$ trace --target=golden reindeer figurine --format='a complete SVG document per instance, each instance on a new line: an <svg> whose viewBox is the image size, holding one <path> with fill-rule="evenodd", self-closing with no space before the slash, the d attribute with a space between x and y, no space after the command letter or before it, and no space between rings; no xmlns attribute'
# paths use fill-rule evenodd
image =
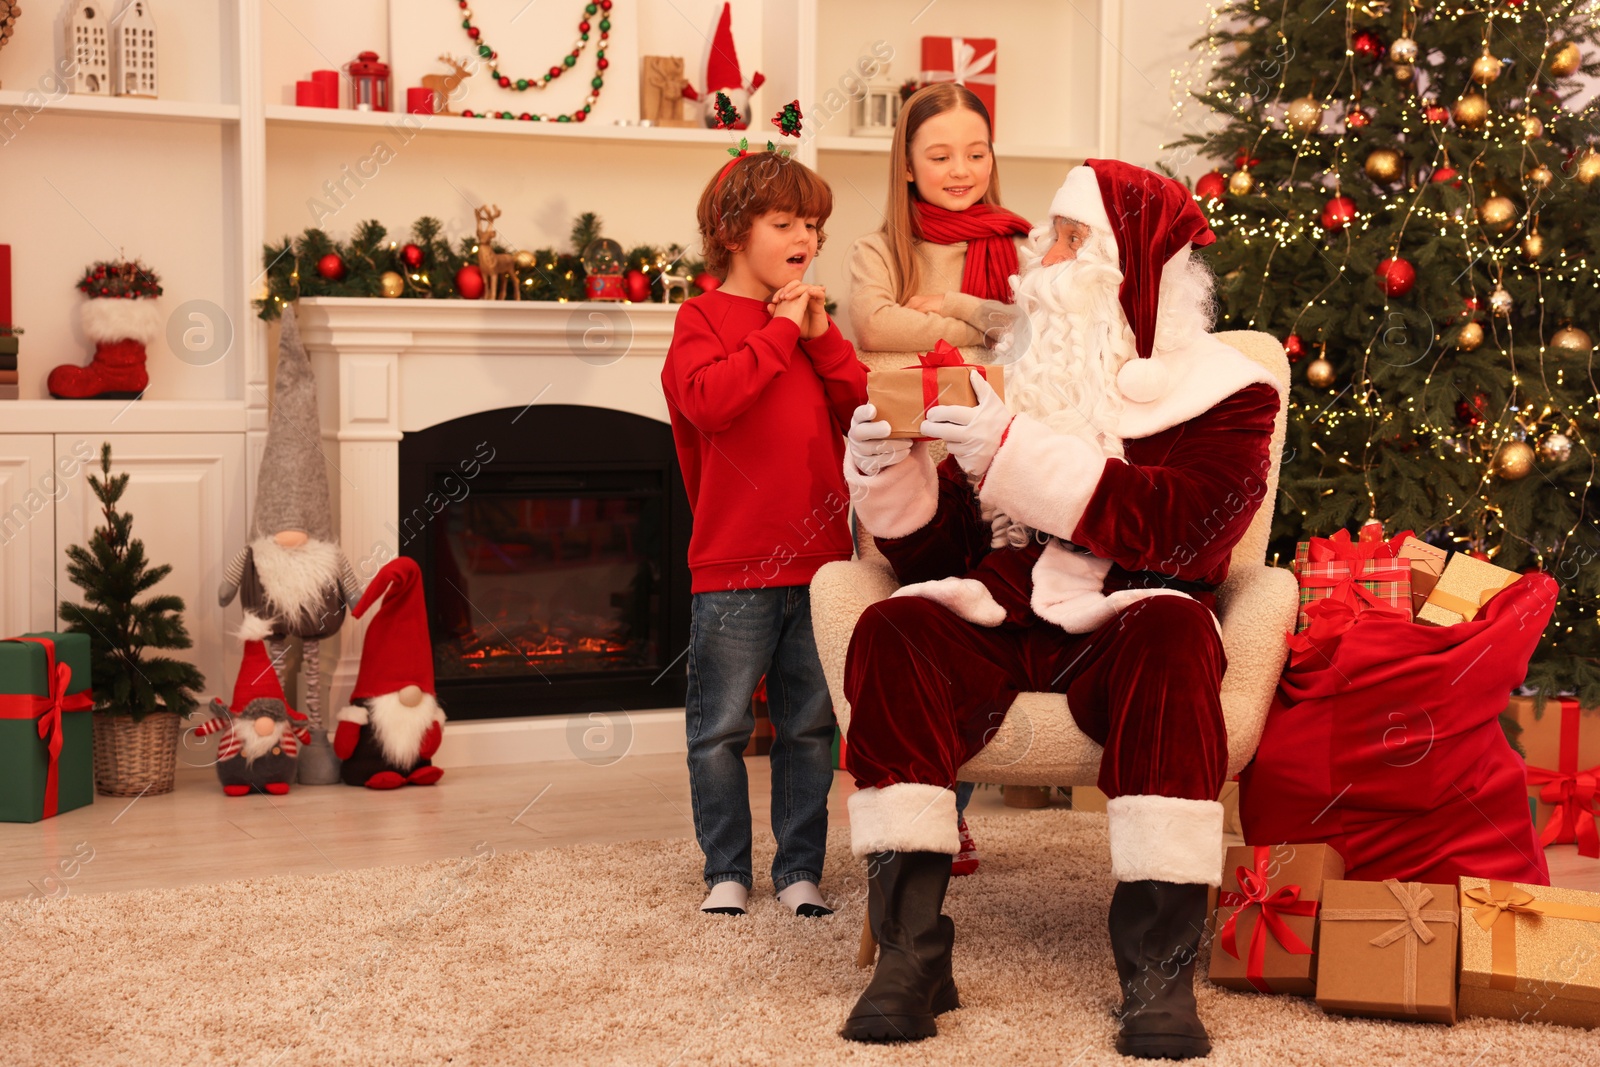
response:
<svg viewBox="0 0 1600 1067"><path fill-rule="evenodd" d="M445 63L454 69L448 74L429 74L421 77L421 87L432 90L435 104L434 113L441 115L455 115L450 109L451 99L460 83L472 75L473 71L469 70L448 53L438 57L439 61Z"/></svg>
<svg viewBox="0 0 1600 1067"><path fill-rule="evenodd" d="M493 251L492 240L497 235L492 223L502 213L496 205L485 205L475 209L475 216L477 220L478 266L484 279L486 299L495 300L506 299L501 291L502 283L509 283L512 299L520 300L520 282L513 253L497 253Z"/></svg>

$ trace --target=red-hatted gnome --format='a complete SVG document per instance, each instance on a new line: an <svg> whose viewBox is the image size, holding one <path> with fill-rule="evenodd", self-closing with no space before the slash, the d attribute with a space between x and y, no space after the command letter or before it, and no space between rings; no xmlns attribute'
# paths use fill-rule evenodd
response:
<svg viewBox="0 0 1600 1067"><path fill-rule="evenodd" d="M360 619L381 596L382 602L368 626L351 702L339 712L334 748L342 761L341 776L345 784L380 789L435 784L445 772L430 762L441 743L445 716L435 696L433 657L419 567L413 559L399 557L389 562L376 574L352 613Z"/></svg>
<svg viewBox="0 0 1600 1067"><path fill-rule="evenodd" d="M682 91L683 96L702 105L704 125L713 128L747 129L751 120L751 96L764 82L764 75L758 72L753 75L748 84L744 83L731 29L731 6L725 3L712 39L708 56L706 83L702 91L685 82ZM717 110L719 92L733 107L736 119L729 123Z"/></svg>
<svg viewBox="0 0 1600 1067"><path fill-rule="evenodd" d="M1019 316L998 356L1009 363L1005 403L974 372L975 406L932 406L920 431L948 443L949 457L935 469L926 444L891 440L869 404L854 415L846 463L853 504L902 583L896 595L865 610L849 645L844 686L853 708L847 762L859 788L849 799L853 851L869 861L869 919L882 947L875 974L842 1031L854 1040L901 1040L933 1035L936 1014L959 1005L951 965L954 927L941 908L958 840L953 788L958 768L985 746L1020 691L1064 692L1078 727L1104 749L1098 785L1107 795L1114 892L1108 918L1115 965L1124 989L1118 1050L1145 1058L1203 1056L1211 1046L1195 1007L1191 975L1206 921L1207 888L1220 882L1227 737L1219 696L1225 661L1213 604L1231 555L1263 498L1280 387L1268 370L1210 334L1214 281L1190 250L1215 239L1186 188L1155 173L1115 161L1092 160L1072 170L1022 250L1016 293Z"/></svg>
<svg viewBox="0 0 1600 1067"><path fill-rule="evenodd" d="M244 653L230 706L215 697L210 706L212 717L194 731L197 737L221 732L217 745L217 773L226 796L243 796L255 791L278 796L287 794L295 778L301 746L310 742L309 718L289 707L263 641L272 630L269 621L247 613L238 635L244 643Z"/></svg>

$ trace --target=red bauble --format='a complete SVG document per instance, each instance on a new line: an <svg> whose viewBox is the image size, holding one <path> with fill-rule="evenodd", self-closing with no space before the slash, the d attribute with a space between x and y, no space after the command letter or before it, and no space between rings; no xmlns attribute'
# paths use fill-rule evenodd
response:
<svg viewBox="0 0 1600 1067"><path fill-rule="evenodd" d="M1474 294L1465 298L1464 305L1470 313L1476 313L1480 307L1480 301Z"/></svg>
<svg viewBox="0 0 1600 1067"><path fill-rule="evenodd" d="M1327 202L1321 215L1321 225L1327 232L1340 232L1357 217L1357 206L1351 198L1342 195L1331 199Z"/></svg>
<svg viewBox="0 0 1600 1067"><path fill-rule="evenodd" d="M458 271L455 277L455 284L460 296L465 299L479 299L483 297L485 290L485 283L479 268L473 264L466 264Z"/></svg>
<svg viewBox="0 0 1600 1067"><path fill-rule="evenodd" d="M1354 35L1351 42L1352 51L1356 54L1368 58L1379 58L1385 51L1382 41L1377 34L1369 30L1362 30Z"/></svg>
<svg viewBox="0 0 1600 1067"><path fill-rule="evenodd" d="M329 253L319 259L316 269L322 278L332 281L338 281L344 278L346 274L346 268L340 256L335 253Z"/></svg>
<svg viewBox="0 0 1600 1067"><path fill-rule="evenodd" d="M1302 339L1298 334L1290 334L1285 338L1283 346L1290 363L1298 362L1304 353L1304 347Z"/></svg>
<svg viewBox="0 0 1600 1067"><path fill-rule="evenodd" d="M625 273L624 280L624 289L627 299L636 303L642 303L649 300L651 292L649 279L643 272L633 268Z"/></svg>
<svg viewBox="0 0 1600 1067"><path fill-rule="evenodd" d="M1437 125L1444 125L1448 123L1450 116L1449 110L1441 105L1437 104L1429 104L1424 108L1423 117L1426 122Z"/></svg>
<svg viewBox="0 0 1600 1067"><path fill-rule="evenodd" d="M1365 111L1358 108L1350 111L1346 114L1345 121L1347 128L1363 128L1370 124L1371 120L1371 116Z"/></svg>
<svg viewBox="0 0 1600 1067"><path fill-rule="evenodd" d="M1487 395L1481 392L1474 395L1471 400L1463 399L1456 404L1456 414L1459 421L1474 427L1482 423L1488 415L1489 399Z"/></svg>
<svg viewBox="0 0 1600 1067"><path fill-rule="evenodd" d="M703 292L711 292L720 287L722 281L714 275L707 272L703 272L693 279L693 283Z"/></svg>
<svg viewBox="0 0 1600 1067"><path fill-rule="evenodd" d="M1472 558L1485 562L1490 562L1492 558L1486 553L1475 550L1469 550L1466 554Z"/></svg>
<svg viewBox="0 0 1600 1067"><path fill-rule="evenodd" d="M1256 166L1260 164L1260 158L1249 156L1249 149L1242 145L1236 152L1234 166L1236 170Z"/></svg>
<svg viewBox="0 0 1600 1067"><path fill-rule="evenodd" d="M1458 173L1455 169L1448 166L1442 166L1434 170L1430 177L1430 182L1439 184L1454 183L1459 187Z"/></svg>
<svg viewBox="0 0 1600 1067"><path fill-rule="evenodd" d="M1197 197L1221 200L1225 195L1227 178L1221 171L1212 171L1199 177L1195 182L1194 191Z"/></svg>
<svg viewBox="0 0 1600 1067"><path fill-rule="evenodd" d="M1379 262L1375 273L1382 283L1387 295L1393 297L1403 296L1410 292L1414 284L1416 275L1414 266L1408 261L1399 257L1392 257Z"/></svg>
<svg viewBox="0 0 1600 1067"><path fill-rule="evenodd" d="M401 248L401 261L408 269L415 270L421 266L424 256L423 250L413 243L409 243Z"/></svg>

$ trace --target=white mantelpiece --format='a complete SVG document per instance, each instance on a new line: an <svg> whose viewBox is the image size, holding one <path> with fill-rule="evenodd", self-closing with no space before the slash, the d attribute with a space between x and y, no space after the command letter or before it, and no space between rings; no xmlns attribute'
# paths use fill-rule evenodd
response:
<svg viewBox="0 0 1600 1067"><path fill-rule="evenodd" d="M317 374L322 433L341 544L364 581L397 552L399 442L403 435L471 414L510 408L516 419L536 417L538 405L560 404L602 407L668 421L659 379L673 330L677 305L336 298L303 298L297 303L300 332ZM341 706L354 683L366 623L350 619L340 633L340 656L331 680L330 707Z"/></svg>

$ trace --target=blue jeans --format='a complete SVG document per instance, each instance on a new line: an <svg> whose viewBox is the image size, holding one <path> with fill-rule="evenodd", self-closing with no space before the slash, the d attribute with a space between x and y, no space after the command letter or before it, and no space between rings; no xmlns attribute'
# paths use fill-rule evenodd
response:
<svg viewBox="0 0 1600 1067"><path fill-rule="evenodd" d="M752 828L747 774L742 754L753 732L752 696L763 674L767 677L768 707L775 734L770 754L772 775L771 818L777 849L771 873L777 891L802 880L820 883L826 845L828 793L833 780L831 753L836 722L813 636L808 586L697 593L692 598L686 719L691 797L697 841L705 855L704 878L708 887L727 880L752 886Z"/></svg>

